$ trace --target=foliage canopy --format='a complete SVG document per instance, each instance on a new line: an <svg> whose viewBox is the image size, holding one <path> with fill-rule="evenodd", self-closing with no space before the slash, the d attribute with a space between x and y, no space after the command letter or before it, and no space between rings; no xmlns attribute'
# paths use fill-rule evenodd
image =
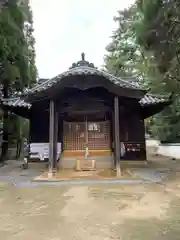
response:
<svg viewBox="0 0 180 240"><path fill-rule="evenodd" d="M118 25L117 29L113 34L111 43L107 47L108 54L105 57L105 66L107 70L119 76L134 76L138 82L153 93L164 94L162 95L172 94L173 98L173 104L165 109L163 112L147 120L147 127L151 132L154 137L158 137L161 141L176 142L180 140L180 125L179 121L180 111L180 67L180 14L180 2L177 0L137 0L132 6L127 9L118 12L118 16L114 18Z"/></svg>

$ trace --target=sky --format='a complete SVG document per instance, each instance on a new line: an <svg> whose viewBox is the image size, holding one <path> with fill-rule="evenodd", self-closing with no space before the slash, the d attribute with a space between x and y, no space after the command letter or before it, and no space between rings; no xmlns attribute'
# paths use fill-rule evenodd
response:
<svg viewBox="0 0 180 240"><path fill-rule="evenodd" d="M35 49L36 47L36 64L38 69L39 77L44 78L50 78L55 76L66 70L71 66L73 62L78 62L81 58L81 53L84 52L86 60L95 64L95 66L99 67L103 65L103 59L106 52L105 48L110 41L110 37L116 28L116 24L113 20L113 18L116 14L118 10L122 10L132 4L135 0L30 0L31 6L33 11L34 25L34 34L36 42Z"/></svg>

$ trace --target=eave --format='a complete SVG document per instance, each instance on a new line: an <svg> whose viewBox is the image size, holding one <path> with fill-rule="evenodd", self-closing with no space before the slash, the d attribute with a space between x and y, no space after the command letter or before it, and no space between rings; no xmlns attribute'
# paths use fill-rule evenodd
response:
<svg viewBox="0 0 180 240"><path fill-rule="evenodd" d="M126 89L126 91L130 93L130 96L132 92L134 97L135 96L139 96L140 99L146 92L144 89L140 88L137 84L112 75L109 73L92 67L86 66L80 66L68 70L68 71L62 73L54 78L46 80L42 84L38 84L34 87L33 88L28 90L22 95L27 102L31 103L36 100L50 97L54 96L57 91L61 92L61 89L68 87L77 88L81 89L82 87L82 90L86 88L86 81L84 81L84 86L78 85L79 77L81 77L81 79L85 75L86 79L90 78L94 79L94 81L97 76L99 80L95 85L92 84L93 87L99 87L108 86L108 90L117 91L113 93L119 92L118 91L118 89Z"/></svg>
<svg viewBox="0 0 180 240"><path fill-rule="evenodd" d="M3 112L4 108L5 108L12 112L13 112L13 113L25 118L30 118L31 110L31 104L30 104L26 102L22 99L19 97L15 97L17 98L1 99L1 101L0 106Z"/></svg>
<svg viewBox="0 0 180 240"><path fill-rule="evenodd" d="M171 104L171 100L167 97L163 96L158 96L150 94L146 94L139 102L140 105L143 113L144 118L146 118L152 115L157 113L163 109L165 107ZM5 106L9 107L10 109L14 109L18 108L21 109L25 109L30 110L32 106L33 105L27 102L22 98L18 97L14 97L16 98L4 99L2 99L2 105Z"/></svg>
<svg viewBox="0 0 180 240"><path fill-rule="evenodd" d="M19 107L26 108L30 109L32 105L24 100L23 98L19 97L14 97L10 98L7 98L9 99L3 98L1 101L4 106L15 107Z"/></svg>
<svg viewBox="0 0 180 240"><path fill-rule="evenodd" d="M121 78L114 76L107 72L86 66L79 66L81 67L76 67L60 74L54 78L46 80L46 81L41 84L38 85L31 89L30 88L26 94L26 95L43 91L55 85L65 78L71 76L85 76L89 75L96 76L100 76L104 77L114 84L115 84L123 88L136 89L141 89L137 86L138 85L131 82L126 81Z"/></svg>
<svg viewBox="0 0 180 240"><path fill-rule="evenodd" d="M162 111L165 107L169 106L172 102L171 97L163 96L158 95L160 96L150 94L146 94L141 100L140 102L141 106L141 111L144 119L145 119L158 113Z"/></svg>

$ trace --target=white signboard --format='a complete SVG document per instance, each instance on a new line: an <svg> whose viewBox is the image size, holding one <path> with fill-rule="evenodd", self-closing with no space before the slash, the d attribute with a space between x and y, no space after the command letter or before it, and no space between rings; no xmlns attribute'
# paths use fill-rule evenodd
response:
<svg viewBox="0 0 180 240"><path fill-rule="evenodd" d="M39 161L44 161L44 160L49 158L49 143L31 143L30 146L30 159L37 158L41 160ZM61 155L61 143L57 143L57 158L58 160L60 153Z"/></svg>

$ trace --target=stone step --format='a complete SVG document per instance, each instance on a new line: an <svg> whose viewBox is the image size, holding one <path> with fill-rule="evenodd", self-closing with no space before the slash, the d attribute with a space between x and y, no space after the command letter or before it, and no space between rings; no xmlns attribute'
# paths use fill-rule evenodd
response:
<svg viewBox="0 0 180 240"><path fill-rule="evenodd" d="M107 169L112 168L114 167L114 163L113 156L105 156L103 157L99 156L96 156L92 157L88 157L88 160L95 160L95 163L96 169ZM59 162L59 166L60 168L71 169L76 169L77 164L77 160L80 159L84 161L88 161L83 156L77 157L67 157L61 156L61 158Z"/></svg>
<svg viewBox="0 0 180 240"><path fill-rule="evenodd" d="M79 171L91 171L96 170L96 161L92 159L85 159L83 156L82 158L78 158L76 161L76 170Z"/></svg>

